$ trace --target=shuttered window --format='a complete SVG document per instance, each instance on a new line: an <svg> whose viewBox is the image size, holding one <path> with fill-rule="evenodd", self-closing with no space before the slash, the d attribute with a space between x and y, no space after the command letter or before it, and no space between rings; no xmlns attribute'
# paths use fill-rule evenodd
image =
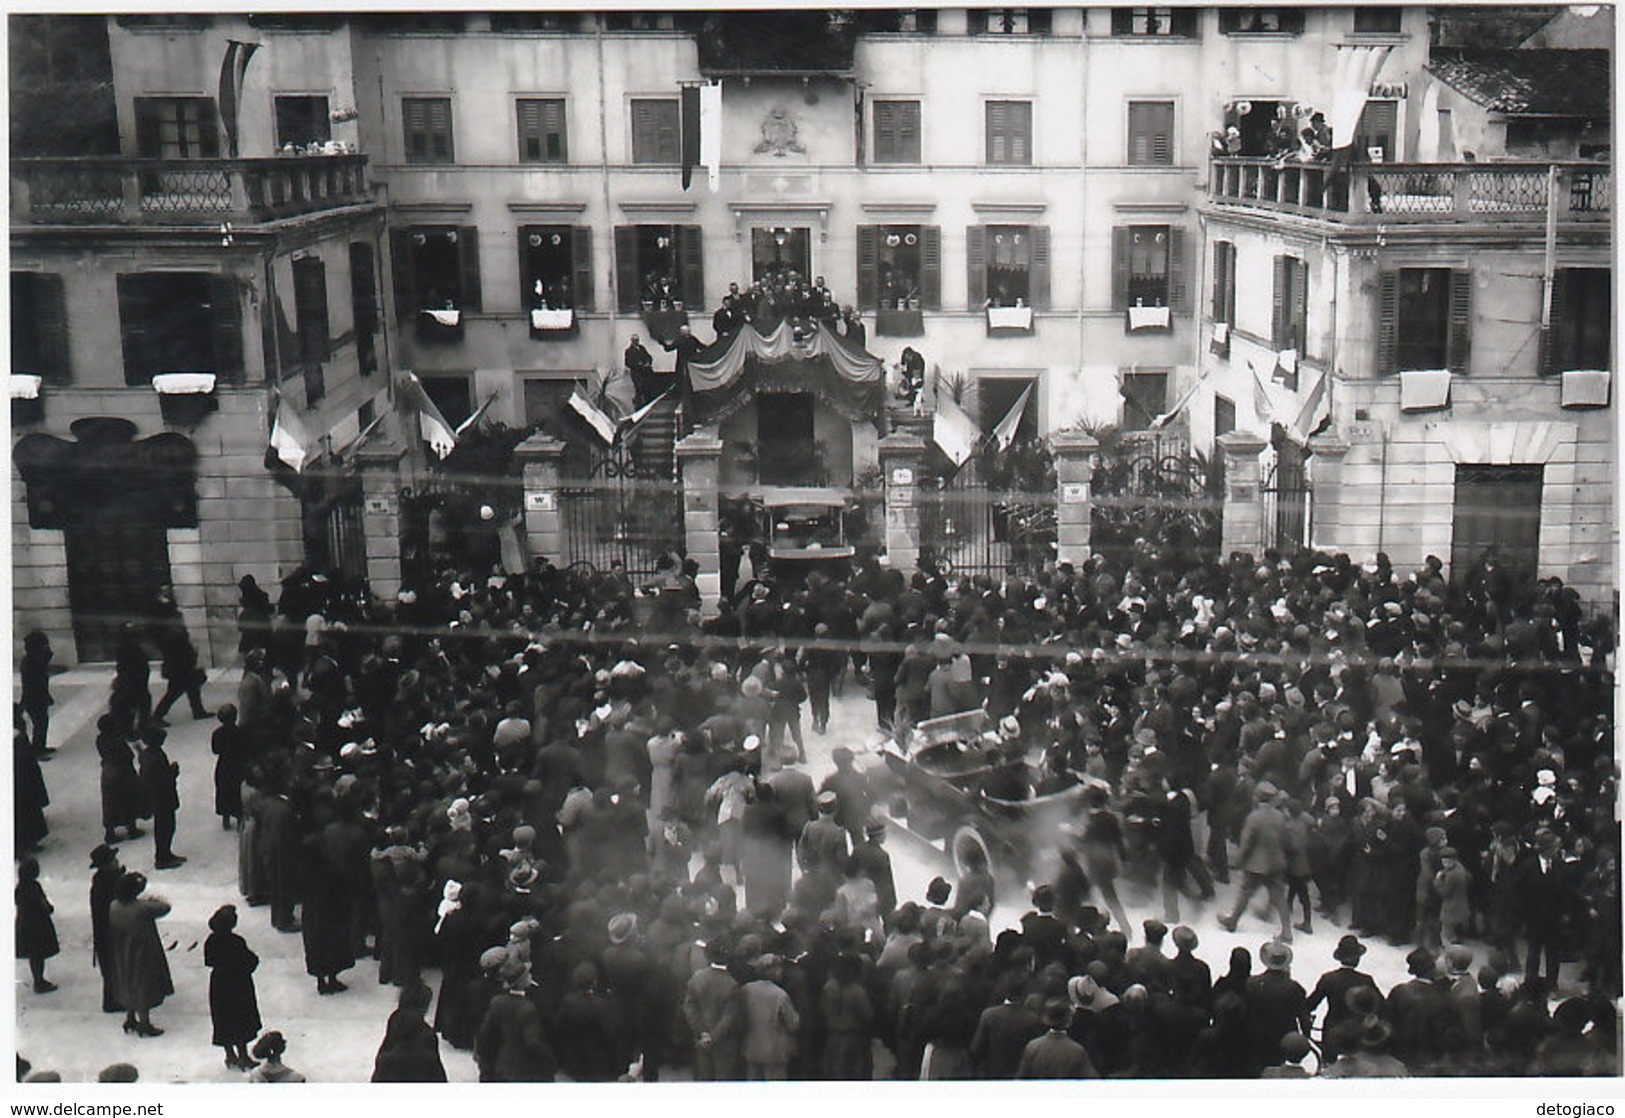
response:
<svg viewBox="0 0 1625 1118"><path fill-rule="evenodd" d="M917 100L883 100L874 102L874 162L879 163L920 163L922 150L921 131L921 103Z"/></svg>
<svg viewBox="0 0 1625 1118"><path fill-rule="evenodd" d="M1132 306L1166 306L1176 313L1188 313L1190 309L1186 279L1186 254L1184 229L1163 225L1131 225L1113 229L1113 309L1124 310Z"/></svg>
<svg viewBox="0 0 1625 1118"><path fill-rule="evenodd" d="M1235 244L1227 241L1215 241L1214 246L1214 262L1212 308L1212 321L1229 324L1234 324L1236 255Z"/></svg>
<svg viewBox="0 0 1625 1118"><path fill-rule="evenodd" d="M1468 270L1443 268L1403 268L1378 274L1378 370L1383 373L1447 368L1458 373L1467 371L1471 336L1471 274Z"/></svg>
<svg viewBox="0 0 1625 1118"><path fill-rule="evenodd" d="M1541 373L1554 374L1569 370L1597 370L1610 368L1611 272L1606 268L1558 268L1554 272L1550 327L1541 350Z"/></svg>
<svg viewBox="0 0 1625 1118"><path fill-rule="evenodd" d="M940 228L933 226L905 225L859 226L857 230L858 251L857 304L863 310L940 309L941 271Z"/></svg>
<svg viewBox="0 0 1625 1118"><path fill-rule="evenodd" d="M135 101L137 148L142 158L184 159L215 158L219 156L218 115L213 97L136 97Z"/></svg>
<svg viewBox="0 0 1625 1118"><path fill-rule="evenodd" d="M986 105L986 162L991 165L1031 165L1033 161L1032 144L1032 103L1028 101L988 101Z"/></svg>
<svg viewBox="0 0 1625 1118"><path fill-rule="evenodd" d="M1050 295L1050 229L1046 226L1018 226L996 225L967 229L967 285L971 310L979 310L988 302L997 307L1028 306L1038 310L1048 310Z"/></svg>
<svg viewBox="0 0 1625 1118"><path fill-rule="evenodd" d="M454 162L451 97L409 97L402 99L402 110L406 163L445 164Z"/></svg>
<svg viewBox="0 0 1625 1118"><path fill-rule="evenodd" d="M524 98L517 101L518 150L520 162L564 163L569 160L566 140L565 101L561 98Z"/></svg>
<svg viewBox="0 0 1625 1118"><path fill-rule="evenodd" d="M318 257L308 256L294 260L292 264L296 325L299 339L300 357L307 362L323 362L330 355L330 332L325 263Z"/></svg>
<svg viewBox="0 0 1625 1118"><path fill-rule="evenodd" d="M1363 157L1367 156L1372 148L1381 152L1381 161L1392 161L1397 155L1396 141L1398 116L1398 102L1393 100L1368 100L1364 107L1357 128L1354 142L1356 152Z"/></svg>
<svg viewBox="0 0 1625 1118"><path fill-rule="evenodd" d="M64 385L71 382L64 283L61 276L56 274L13 271L11 275L11 369L15 372L40 376L45 382Z"/></svg>
<svg viewBox="0 0 1625 1118"><path fill-rule="evenodd" d="M378 322L376 267L372 246L365 242L352 242L349 247L351 301L352 317L356 340L358 370L361 376L368 376L377 371L376 335Z"/></svg>
<svg viewBox="0 0 1625 1118"><path fill-rule="evenodd" d="M590 227L555 226L524 226L519 229L521 292L521 303L528 308L591 310L593 305L593 282Z"/></svg>
<svg viewBox="0 0 1625 1118"><path fill-rule="evenodd" d="M677 98L636 98L631 101L632 138L632 161L636 164L678 164L681 159L679 104Z"/></svg>
<svg viewBox="0 0 1625 1118"><path fill-rule="evenodd" d="M1174 161L1174 103L1170 101L1134 101L1129 103L1128 122L1128 146L1127 161L1130 166L1171 165Z"/></svg>
<svg viewBox="0 0 1625 1118"><path fill-rule="evenodd" d="M1274 260L1273 306L1272 311L1272 343L1276 350L1294 349L1300 356L1305 353L1308 298L1307 267L1303 261L1290 256L1278 255Z"/></svg>
<svg viewBox="0 0 1625 1118"><path fill-rule="evenodd" d="M704 305L703 242L702 227L695 225L639 225L616 227L614 231L617 298L618 310L624 313L637 312L645 301L657 303L660 291L668 288L689 307L698 308Z"/></svg>
<svg viewBox="0 0 1625 1118"><path fill-rule="evenodd" d="M117 276L117 288L126 385L148 385L155 374L169 372L213 372L220 383L240 383L244 371L238 286L232 277L193 273L156 272Z"/></svg>
<svg viewBox="0 0 1625 1118"><path fill-rule="evenodd" d="M410 323L420 311L430 309L452 309L477 313L482 307L477 227L420 226L393 230L391 234L391 251L397 320L402 323Z"/></svg>
<svg viewBox="0 0 1625 1118"><path fill-rule="evenodd" d="M1187 38L1196 36L1198 10L1193 8L1149 7L1112 8L1111 34L1115 37L1148 38Z"/></svg>

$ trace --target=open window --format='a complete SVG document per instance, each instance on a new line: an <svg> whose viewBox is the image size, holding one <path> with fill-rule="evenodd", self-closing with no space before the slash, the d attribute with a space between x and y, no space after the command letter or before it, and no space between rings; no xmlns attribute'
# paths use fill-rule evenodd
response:
<svg viewBox="0 0 1625 1118"><path fill-rule="evenodd" d="M148 385L156 374L178 372L213 373L219 383L240 383L243 371L241 315L235 281L230 277L204 273L178 272L151 272L117 276L120 321L126 385Z"/></svg>
<svg viewBox="0 0 1625 1118"><path fill-rule="evenodd" d="M591 254L591 233L590 228L558 225L521 226L519 233L522 303L526 307L533 337L555 337L576 331L576 312L592 309L593 281Z"/></svg>
<svg viewBox="0 0 1625 1118"><path fill-rule="evenodd" d="M1611 271L1607 268L1559 268L1554 271L1550 324L1542 345L1541 373L1551 374L1575 370L1610 370L1611 288Z"/></svg>
<svg viewBox="0 0 1625 1118"><path fill-rule="evenodd" d="M990 334L1000 331L1027 332L1031 330L1033 309L1048 309L1050 293L1050 229L1046 226L1010 225L975 226L967 230L967 283L972 309L986 307Z"/></svg>
<svg viewBox="0 0 1625 1118"><path fill-rule="evenodd" d="M660 224L617 226L615 233L618 309L624 313L640 311L683 312L688 306L700 307L704 302L702 230L700 226Z"/></svg>
<svg viewBox="0 0 1625 1118"><path fill-rule="evenodd" d="M915 225L858 226L858 302L860 309L877 311L877 335L905 337L923 335L923 310L940 310L941 290L941 243L939 227Z"/></svg>
<svg viewBox="0 0 1625 1118"><path fill-rule="evenodd" d="M1378 299L1378 367L1384 373L1423 370L1466 371L1471 337L1471 274L1468 270L1436 267L1412 267L1380 272Z"/></svg>
<svg viewBox="0 0 1625 1118"><path fill-rule="evenodd" d="M1171 315L1189 312L1185 276L1184 230L1166 225L1131 225L1114 228L1113 307L1127 314L1127 326L1130 331L1165 331L1171 329Z"/></svg>
<svg viewBox="0 0 1625 1118"><path fill-rule="evenodd" d="M277 95L274 101L276 144L280 150L301 149L326 143L332 139L328 97L316 95Z"/></svg>
<svg viewBox="0 0 1625 1118"><path fill-rule="evenodd" d="M391 240L397 319L400 324L414 323L419 341L454 340L462 337L463 315L481 310L481 300L477 227L427 225L393 230Z"/></svg>

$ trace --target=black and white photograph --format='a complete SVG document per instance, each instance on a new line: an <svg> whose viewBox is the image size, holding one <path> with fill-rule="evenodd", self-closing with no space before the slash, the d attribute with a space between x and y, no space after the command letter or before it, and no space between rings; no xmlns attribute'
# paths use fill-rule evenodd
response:
<svg viewBox="0 0 1625 1118"><path fill-rule="evenodd" d="M14 1100L163 1098L269 1110L245 1084L597 1084L604 1103L665 1098L648 1084L753 1082L755 1109L816 1085L904 1082L923 1104L944 1081L1139 1081L1144 1102L1230 1090L1294 1105L1334 1090L1273 1081L1402 1078L1553 1102L1618 1097L1622 969L1616 665L1619 613L1612 4L1608 5L401 9L9 7L11 786ZM1114 1088L1074 1083L1064 1105L1101 1105Z"/></svg>

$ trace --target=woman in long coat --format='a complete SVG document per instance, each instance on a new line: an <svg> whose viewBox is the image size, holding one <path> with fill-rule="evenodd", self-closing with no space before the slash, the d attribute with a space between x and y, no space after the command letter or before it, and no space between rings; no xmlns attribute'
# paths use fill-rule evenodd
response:
<svg viewBox="0 0 1625 1118"><path fill-rule="evenodd" d="M223 829L229 829L234 821L241 827L244 816L242 789L243 778L248 758L247 737L243 729L237 725L237 707L231 703L222 703L217 710L217 717L220 724L211 736L211 750L217 758L214 771L215 810L221 821Z"/></svg>
<svg viewBox="0 0 1625 1118"><path fill-rule="evenodd" d="M440 1055L436 1033L423 1019L433 992L427 986L420 983L402 989L397 1007L388 1020L385 1036L376 1056L371 1082L447 1082L447 1077Z"/></svg>
<svg viewBox="0 0 1625 1118"><path fill-rule="evenodd" d="M235 907L228 904L217 910L209 919L210 934L204 945L204 965L210 969L209 1004L213 1031L212 1044L225 1048L225 1062L228 1067L250 1070L259 1065L249 1057L247 1046L257 1036L262 1024L258 1010L253 974L260 960L236 931L237 915Z"/></svg>
<svg viewBox="0 0 1625 1118"><path fill-rule="evenodd" d="M456 907L437 919L435 939L442 970L442 981L435 1012L434 1029L454 1047L463 1050L472 1049L479 1024L471 996L472 984L479 974L478 960L482 951L493 944L480 883L471 882L461 886L456 898Z"/></svg>
<svg viewBox="0 0 1625 1118"><path fill-rule="evenodd" d="M770 912L775 916L786 906L790 894L793 854L793 841L788 829L785 813L770 784L760 783L751 790L743 813L741 861L746 907L753 912Z"/></svg>
<svg viewBox="0 0 1625 1118"><path fill-rule="evenodd" d="M60 953L60 945L52 917L53 909L39 881L40 869L38 861L30 856L24 856L18 864L18 883L15 890L15 956L28 960L35 994L47 994L59 988L45 977L45 962Z"/></svg>
<svg viewBox="0 0 1625 1118"><path fill-rule="evenodd" d="M301 927L307 974L316 978L318 994L340 993L348 987L337 978L339 973L355 965L351 891L341 868L335 864L323 840L323 832L309 837L303 845L304 888Z"/></svg>
<svg viewBox="0 0 1625 1118"><path fill-rule="evenodd" d="M103 989L102 1009L106 1014L121 1010L116 983L116 963L110 919L110 907L115 898L118 885L127 872L118 862L116 851L109 845L100 845L92 851L90 868L94 871L89 892L89 904L91 917L93 962L101 972Z"/></svg>
<svg viewBox="0 0 1625 1118"><path fill-rule="evenodd" d="M19 853L37 849L49 832L44 810L50 800L40 767L40 755L31 750L18 708L13 746L14 801L14 849Z"/></svg>
<svg viewBox="0 0 1625 1118"><path fill-rule="evenodd" d="M98 720L96 746L101 763L100 784L104 841L110 845L121 840L116 833L122 828L126 838L138 837L146 832L137 826L137 818L142 812L142 790L135 766L135 755L115 717L109 712Z"/></svg>
<svg viewBox="0 0 1625 1118"><path fill-rule="evenodd" d="M150 1012L174 991L166 954L155 922L170 911L170 904L159 898L142 896L148 880L141 873L130 873L120 881L109 915L113 940L117 993L125 1012L124 1031L147 1037L161 1036L163 1031L151 1023Z"/></svg>

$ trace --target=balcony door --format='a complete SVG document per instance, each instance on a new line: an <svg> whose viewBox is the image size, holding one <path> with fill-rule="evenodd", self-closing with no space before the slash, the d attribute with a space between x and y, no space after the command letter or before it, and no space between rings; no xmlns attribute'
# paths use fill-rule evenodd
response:
<svg viewBox="0 0 1625 1118"><path fill-rule="evenodd" d="M761 483L768 485L816 485L822 483L815 445L814 420L814 399L810 394L776 394L758 396L758 457Z"/></svg>
<svg viewBox="0 0 1625 1118"><path fill-rule="evenodd" d="M804 227L775 227L752 229L752 282L768 280L789 271L795 271L805 282L812 279L810 259L810 230Z"/></svg>

